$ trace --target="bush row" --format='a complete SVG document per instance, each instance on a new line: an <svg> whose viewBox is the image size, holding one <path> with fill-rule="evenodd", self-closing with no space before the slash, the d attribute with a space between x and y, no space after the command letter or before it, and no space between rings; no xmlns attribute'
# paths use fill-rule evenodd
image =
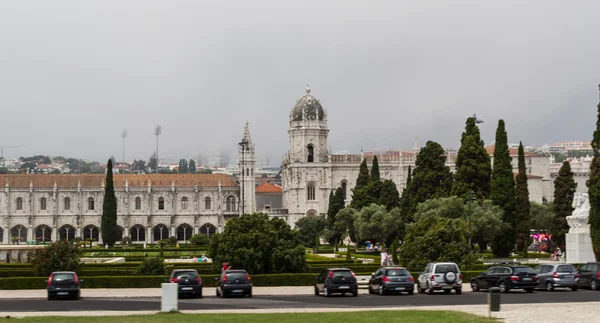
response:
<svg viewBox="0 0 600 323"><path fill-rule="evenodd" d="M81 288L160 288L161 284L167 281L168 276L81 276L82 281ZM309 273L293 273L289 274L253 275L252 282L254 286L309 286L313 285L317 275ZM29 289L44 289L46 285L45 281L47 277L16 277L12 278L0 278L0 290ZM215 287L215 279L219 275L201 275L204 287ZM481 273L477 271L462 272L464 283L468 283L472 277ZM416 280L419 274L417 273L411 273ZM370 275L370 273L356 273L359 275Z"/></svg>

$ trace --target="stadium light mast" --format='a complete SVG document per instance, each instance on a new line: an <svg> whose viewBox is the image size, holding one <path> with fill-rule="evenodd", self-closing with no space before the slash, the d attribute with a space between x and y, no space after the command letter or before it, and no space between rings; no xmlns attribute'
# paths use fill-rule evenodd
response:
<svg viewBox="0 0 600 323"><path fill-rule="evenodd" d="M159 165L158 141L159 137L162 132L162 128L159 124L159 126L156 126L154 133L156 137L156 173L158 173Z"/></svg>
<svg viewBox="0 0 600 323"><path fill-rule="evenodd" d="M122 147L123 153L123 161L122 159L123 164L122 167L124 167L125 162L125 138L127 137L128 133L126 129L125 128L122 132L121 136L123 141ZM124 168L123 169L123 174L124 172Z"/></svg>

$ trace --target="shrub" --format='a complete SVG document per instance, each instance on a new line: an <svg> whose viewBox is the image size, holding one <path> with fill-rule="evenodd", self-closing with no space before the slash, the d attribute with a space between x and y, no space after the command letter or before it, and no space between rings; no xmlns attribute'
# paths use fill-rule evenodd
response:
<svg viewBox="0 0 600 323"><path fill-rule="evenodd" d="M176 246L178 242L177 237L173 236L171 236L167 239L168 241L167 245L172 246Z"/></svg>
<svg viewBox="0 0 600 323"><path fill-rule="evenodd" d="M169 268L162 259L155 257L150 257L142 261L136 271L136 274L141 275L164 275L168 273Z"/></svg>
<svg viewBox="0 0 600 323"><path fill-rule="evenodd" d="M82 266L80 259L82 252L77 246L67 241L58 241L60 242L55 242L42 249L37 249L29 253L29 260L33 264L35 272L45 277L55 271L73 271L78 272Z"/></svg>
<svg viewBox="0 0 600 323"><path fill-rule="evenodd" d="M210 244L211 238L208 234L195 234L190 238L189 243L193 245L200 246L207 246Z"/></svg>
<svg viewBox="0 0 600 323"><path fill-rule="evenodd" d="M130 246L132 242L131 238L126 236L127 237L123 237L121 241L122 245L126 246Z"/></svg>

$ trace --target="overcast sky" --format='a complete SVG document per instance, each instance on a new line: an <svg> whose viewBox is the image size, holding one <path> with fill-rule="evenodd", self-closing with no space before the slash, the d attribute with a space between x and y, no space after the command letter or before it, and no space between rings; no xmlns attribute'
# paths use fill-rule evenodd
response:
<svg viewBox="0 0 600 323"><path fill-rule="evenodd" d="M498 118L506 119L509 141L533 145L571 140L590 140L595 126L600 78L600 1L373 1L284 1L280 0L198 1L45 1L9 0L0 3L0 145L21 145L26 147L5 149L5 157L39 154L72 156L95 160L122 159L121 131L127 128L126 159L148 159L155 149L154 126L162 125L159 148L160 157L177 158L226 149L235 161L236 144L241 138L246 119L259 155L268 155L276 166L287 149L289 114L308 83L329 114L329 144L334 151L385 148L411 150L415 136L422 143L431 139L447 147L458 148L466 117L474 113L486 122L481 125L485 143L493 141Z"/></svg>

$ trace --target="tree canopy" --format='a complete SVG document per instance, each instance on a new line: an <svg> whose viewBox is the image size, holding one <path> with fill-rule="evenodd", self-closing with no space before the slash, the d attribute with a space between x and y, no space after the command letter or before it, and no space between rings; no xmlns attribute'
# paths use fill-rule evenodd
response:
<svg viewBox="0 0 600 323"><path fill-rule="evenodd" d="M71 271L78 272L83 267L80 258L83 253L76 244L74 244L65 240L66 241L57 241L41 249L36 249L29 253L29 261L32 263L37 274L41 276L46 276L56 271Z"/></svg>
<svg viewBox="0 0 600 323"><path fill-rule="evenodd" d="M113 173L113 163L111 158L108 162L104 195L103 200L103 211L101 219L101 225L102 239L105 244L112 247L118 239L117 224L117 202L114 190Z"/></svg>
<svg viewBox="0 0 600 323"><path fill-rule="evenodd" d="M530 204L527 177L527 169L525 164L524 149L522 143L520 143L518 151L518 173L516 179L516 212L518 223L517 221L516 234L517 232L516 249L521 252L529 240L531 224Z"/></svg>
<svg viewBox="0 0 600 323"><path fill-rule="evenodd" d="M552 231L554 239L559 246L565 250L566 250L565 241L566 233L570 230L566 220L566 217L571 215L574 210L572 205L575 193L577 188L577 184L574 179L574 174L568 161L564 161L554 182L553 210L556 218L556 222L554 230Z"/></svg>
<svg viewBox="0 0 600 323"><path fill-rule="evenodd" d="M598 115L596 124L596 128L593 134L592 145L593 151L594 153L590 168L590 176L587 182L590 206L590 211L588 221L590 225L590 235L596 259L600 259L600 104L598 104Z"/></svg>
<svg viewBox="0 0 600 323"><path fill-rule="evenodd" d="M317 240L323 236L324 230L328 227L328 222L325 216L308 216L302 218L295 223L297 229L300 234L300 238L305 247L313 248L317 246Z"/></svg>
<svg viewBox="0 0 600 323"><path fill-rule="evenodd" d="M357 213L354 224L357 236L357 240L362 241L370 240L374 243L379 242L388 246L392 243L394 238L397 237L403 223L401 213L399 209L395 208L389 211L382 205L371 204L370 206L366 206Z"/></svg>

